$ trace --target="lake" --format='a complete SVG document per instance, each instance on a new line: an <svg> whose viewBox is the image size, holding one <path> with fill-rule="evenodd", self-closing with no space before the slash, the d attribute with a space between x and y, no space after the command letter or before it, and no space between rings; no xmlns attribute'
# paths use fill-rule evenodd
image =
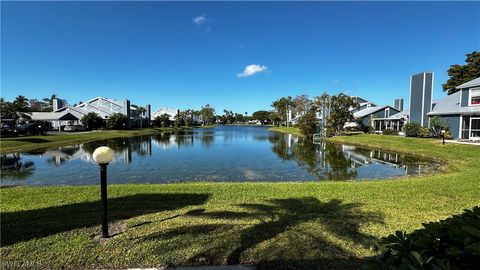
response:
<svg viewBox="0 0 480 270"><path fill-rule="evenodd" d="M1 160L1 185L86 185L99 183L99 170L92 158L92 153L97 147L107 145L115 151L114 159L108 168L109 183L162 183L208 181L229 181L233 182L248 181L358 181L366 179L385 179L397 176L421 174L434 171L438 164L412 156L379 150L328 143L315 144L311 141L298 136L268 131L268 127L240 126L220 126L213 128L203 129L199 128L186 132L165 132L155 135L113 139L31 152L2 155Z"/></svg>

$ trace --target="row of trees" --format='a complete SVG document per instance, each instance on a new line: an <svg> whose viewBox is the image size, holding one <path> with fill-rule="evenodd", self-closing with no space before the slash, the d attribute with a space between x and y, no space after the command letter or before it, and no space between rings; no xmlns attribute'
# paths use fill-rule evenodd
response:
<svg viewBox="0 0 480 270"><path fill-rule="evenodd" d="M1 119L11 119L14 123L18 123L19 119L29 120L31 119L30 114L32 110L29 100L25 96L19 95L11 102L5 101L4 98L0 98L0 111Z"/></svg>
<svg viewBox="0 0 480 270"><path fill-rule="evenodd" d="M108 119L104 119L94 112L89 112L81 118L81 122L83 126L90 130L104 128L120 130L118 129L124 129L128 127L128 123L129 119L123 114L119 113L115 113L111 115Z"/></svg>
<svg viewBox="0 0 480 270"><path fill-rule="evenodd" d="M20 119L27 121L31 119L30 112L49 112L53 110L53 100L59 98L54 94L47 98L47 97L40 100L36 99L29 99L23 95L19 95L12 101L7 101L3 98L0 98L0 113L1 119L10 119L17 123L18 123ZM62 101L65 106L67 104L65 100Z"/></svg>
<svg viewBox="0 0 480 270"><path fill-rule="evenodd" d="M280 120L276 124L280 123L285 125L289 125L292 118L297 118L297 124L303 134L309 136L326 129L326 136L337 135L343 132L345 124L354 120L352 109L359 107L356 98L343 94L329 96L326 92L321 95L310 99L308 95L300 95L293 98L289 96L280 98L272 103L275 116L269 115L270 118Z"/></svg>
<svg viewBox="0 0 480 270"><path fill-rule="evenodd" d="M215 108L208 104L204 106L199 110L189 109L182 111L178 112L175 116L173 120L170 119L170 115L165 114L155 117L152 121L153 126L158 127L183 126L192 126L201 123L208 125L215 123L216 118L215 115Z"/></svg>

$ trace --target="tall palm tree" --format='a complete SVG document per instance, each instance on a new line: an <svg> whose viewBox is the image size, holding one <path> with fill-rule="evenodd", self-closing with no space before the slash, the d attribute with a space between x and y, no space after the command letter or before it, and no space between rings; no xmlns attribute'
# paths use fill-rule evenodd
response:
<svg viewBox="0 0 480 270"><path fill-rule="evenodd" d="M18 109L24 111L28 111L29 105L29 101L25 96L21 95L20 95L16 97L13 103L16 104Z"/></svg>

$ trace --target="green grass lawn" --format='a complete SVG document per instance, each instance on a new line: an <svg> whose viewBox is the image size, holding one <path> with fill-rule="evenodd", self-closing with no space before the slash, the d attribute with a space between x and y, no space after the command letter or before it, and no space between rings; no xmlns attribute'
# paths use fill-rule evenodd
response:
<svg viewBox="0 0 480 270"><path fill-rule="evenodd" d="M196 183L153 185L109 185L110 229L117 235L105 241L97 240L100 224L99 186L12 187L0 189L1 229L1 257L3 262L16 261L33 261L44 267L90 268L145 267L172 265L233 264L241 263L255 264L264 269L282 268L315 269L356 269L365 257L378 254L379 238L398 230L411 231L420 227L423 222L439 220L480 204L480 147L454 144L441 145L439 140L419 139L377 135L355 135L329 139L334 142L355 144L417 154L445 162L442 173L382 181L303 183Z"/></svg>
<svg viewBox="0 0 480 270"><path fill-rule="evenodd" d="M64 133L57 135L33 136L2 138L0 141L0 154L15 152L28 151L75 144L99 140L123 137L127 137L152 134L162 131L171 131L176 129L174 128L144 128L146 129L128 130L111 130L99 131L84 133Z"/></svg>
<svg viewBox="0 0 480 270"><path fill-rule="evenodd" d="M298 135L303 136L303 135L299 129L295 127L289 127L279 126L277 127L275 126L268 129L271 131L280 132L284 133L288 133Z"/></svg>
<svg viewBox="0 0 480 270"><path fill-rule="evenodd" d="M218 125L205 125L201 126L199 126L195 127L198 128L203 129L201 128L206 129L213 128L217 126Z"/></svg>

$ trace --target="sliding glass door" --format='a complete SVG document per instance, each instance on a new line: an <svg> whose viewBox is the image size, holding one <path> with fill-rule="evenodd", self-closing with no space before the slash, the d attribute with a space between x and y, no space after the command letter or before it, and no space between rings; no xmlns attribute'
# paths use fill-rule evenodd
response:
<svg viewBox="0 0 480 270"><path fill-rule="evenodd" d="M472 117L470 118L469 133L469 139L472 140L480 140L480 117Z"/></svg>

